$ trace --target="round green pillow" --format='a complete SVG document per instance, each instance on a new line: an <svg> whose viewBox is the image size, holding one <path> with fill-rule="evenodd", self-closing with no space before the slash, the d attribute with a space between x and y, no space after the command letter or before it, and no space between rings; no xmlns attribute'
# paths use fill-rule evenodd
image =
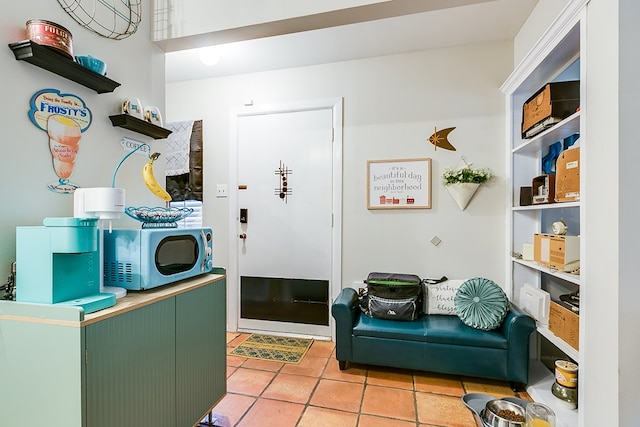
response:
<svg viewBox="0 0 640 427"><path fill-rule="evenodd" d="M509 310L509 302L507 297L503 290L494 282L485 278L476 277L468 280L463 283L458 290L454 298L456 313L463 323L473 328L483 330L491 330L500 326Z"/></svg>

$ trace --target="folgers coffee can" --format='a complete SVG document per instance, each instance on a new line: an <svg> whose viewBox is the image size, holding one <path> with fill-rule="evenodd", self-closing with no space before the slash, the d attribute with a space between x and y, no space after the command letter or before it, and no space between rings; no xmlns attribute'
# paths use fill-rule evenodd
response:
<svg viewBox="0 0 640 427"><path fill-rule="evenodd" d="M51 21L36 19L26 21L26 30L28 38L35 43L52 48L57 52L62 54L69 59L73 59L72 40L72 34L64 27Z"/></svg>

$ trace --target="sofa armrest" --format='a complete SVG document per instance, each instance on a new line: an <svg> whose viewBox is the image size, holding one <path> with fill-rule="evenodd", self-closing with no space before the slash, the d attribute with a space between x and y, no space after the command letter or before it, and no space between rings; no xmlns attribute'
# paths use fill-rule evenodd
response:
<svg viewBox="0 0 640 427"><path fill-rule="evenodd" d="M534 320L524 311L510 302L510 309L500 327L501 331L509 341L512 339L512 335L520 335L524 332L528 335L536 328Z"/></svg>
<svg viewBox="0 0 640 427"><path fill-rule="evenodd" d="M509 377L516 381L526 384L528 381L529 351L530 335L536 328L535 321L525 312L511 303L510 310L502 324L500 329L509 342L508 346L509 350L508 360L508 365Z"/></svg>
<svg viewBox="0 0 640 427"><path fill-rule="evenodd" d="M332 315L335 319L336 337L336 358L340 361L346 361L351 359L352 354L351 339L353 327L361 311L358 305L358 295L355 289L349 287L343 289L334 301L331 309Z"/></svg>

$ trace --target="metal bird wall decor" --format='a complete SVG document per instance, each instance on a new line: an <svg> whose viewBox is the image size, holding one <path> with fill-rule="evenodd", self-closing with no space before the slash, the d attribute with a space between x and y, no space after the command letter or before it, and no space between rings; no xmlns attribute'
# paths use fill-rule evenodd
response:
<svg viewBox="0 0 640 427"><path fill-rule="evenodd" d="M451 131L453 131L456 127L449 127L451 128L446 128L439 131L434 127L434 133L429 137L429 141L434 145L434 151L439 147L447 150L456 151L456 148L448 141L447 137Z"/></svg>

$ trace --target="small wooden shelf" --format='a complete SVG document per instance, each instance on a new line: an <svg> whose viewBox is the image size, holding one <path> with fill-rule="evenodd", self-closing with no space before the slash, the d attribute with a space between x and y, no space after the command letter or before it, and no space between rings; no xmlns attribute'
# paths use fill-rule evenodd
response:
<svg viewBox="0 0 640 427"><path fill-rule="evenodd" d="M16 60L22 60L94 90L99 94L104 93L112 92L121 84L104 76L94 72L86 68L45 46L42 46L29 40L14 43L8 45L15 55Z"/></svg>
<svg viewBox="0 0 640 427"><path fill-rule="evenodd" d="M172 131L126 114L108 116L114 127L120 127L134 131L151 137L155 139L163 139L172 133Z"/></svg>

